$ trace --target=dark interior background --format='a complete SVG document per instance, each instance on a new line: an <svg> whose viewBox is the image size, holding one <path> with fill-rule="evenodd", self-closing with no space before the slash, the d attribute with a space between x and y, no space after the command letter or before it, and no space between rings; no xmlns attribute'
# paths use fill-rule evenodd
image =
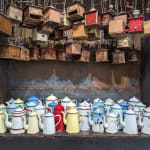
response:
<svg viewBox="0 0 150 150"><path fill-rule="evenodd" d="M149 52L148 54L149 46L148 39L145 39L146 46L146 50L143 50L142 73L141 72L141 63L129 63L121 65L113 65L109 63L93 63L65 62L50 61L28 62L23 62L11 60L0 60L0 78L1 76L0 85L0 98L2 102L11 97L26 99L33 95L40 97L46 97L52 93L61 98L62 98L66 95L74 99L89 98L94 98L99 97L104 99L110 97L116 100L123 98L127 100L134 95L141 99L146 103L150 105L149 96L149 89L148 91L150 77L149 70ZM91 0L84 0L84 3L88 10L90 8ZM138 7L141 8L142 1L138 1ZM67 0L67 5L72 1ZM99 2L99 0L95 0L95 4ZM62 2L62 0L57 0L57 2ZM146 8L147 1L145 1L145 6ZM143 48L145 49L145 43ZM61 8L61 5L58 6Z"/></svg>

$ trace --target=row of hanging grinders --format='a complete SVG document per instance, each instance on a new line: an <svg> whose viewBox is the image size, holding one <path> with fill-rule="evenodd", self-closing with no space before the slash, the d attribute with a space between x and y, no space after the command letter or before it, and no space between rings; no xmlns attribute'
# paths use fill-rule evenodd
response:
<svg viewBox="0 0 150 150"><path fill-rule="evenodd" d="M0 105L0 133L6 133L8 128L11 134L19 134L27 132L27 134L37 134L42 130L44 135L52 135L58 132L63 132L65 131L70 134L76 134L82 131L82 132L86 131L87 132L91 131L98 134L106 132L106 133L115 134L122 131L127 134L138 134L140 130L144 134L150 134L150 108L143 104L140 100L135 97L129 98L128 102L124 100L115 101L109 98L104 101L98 98L91 100L92 99L78 101L76 100L72 100L66 96L62 99L58 99L57 97L52 94L46 98L43 102L37 98L38 97L33 96L28 99L24 101L20 99L10 99L7 103L7 107L3 104Z"/></svg>
<svg viewBox="0 0 150 150"><path fill-rule="evenodd" d="M0 15L1 19L4 24L1 24L0 30L1 34L0 43L1 47L0 58L5 58L21 60L52 60L71 61L73 60L85 62L89 62L93 60L97 62L107 62L111 59L114 65L115 64L125 63L127 61L138 61L139 53L137 50L141 50L141 36L143 29L143 17L139 16L139 11L130 6L130 3L124 0L116 0L114 6L111 1L112 0L106 1L101 0L100 3L96 4L91 0L91 9L86 12L85 7L80 1L76 1L66 6L67 2L57 3L57 1L48 1L46 0L42 2L34 0L30 1L15 1L11 0L7 8L7 16L1 13ZM63 12L62 12L54 7L63 5ZM127 12L123 15L119 11L123 12L124 9ZM101 12L93 7L100 7ZM129 30L126 29L129 21ZM2 3L4 7L7 3ZM109 8L107 11L107 6L109 3ZM132 30L133 25L136 29ZM129 15L133 15L129 19ZM141 30L137 26L141 26ZM121 11L118 7L121 6ZM129 52L124 50L129 49ZM136 0L135 1L135 7L136 5Z"/></svg>

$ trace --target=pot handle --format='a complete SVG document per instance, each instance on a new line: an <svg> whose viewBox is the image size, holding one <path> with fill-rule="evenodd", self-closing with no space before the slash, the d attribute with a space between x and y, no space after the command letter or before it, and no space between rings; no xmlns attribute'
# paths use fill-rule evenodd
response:
<svg viewBox="0 0 150 150"><path fill-rule="evenodd" d="M54 117L59 117L59 121L54 125L57 126L61 121L61 115L57 115Z"/></svg>

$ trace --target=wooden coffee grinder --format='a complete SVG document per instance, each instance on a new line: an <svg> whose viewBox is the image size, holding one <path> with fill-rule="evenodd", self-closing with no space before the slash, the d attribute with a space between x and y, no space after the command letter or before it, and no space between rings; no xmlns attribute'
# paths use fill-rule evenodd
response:
<svg viewBox="0 0 150 150"><path fill-rule="evenodd" d="M101 12L100 14L99 10L95 9L94 6L94 0L91 0L91 4L92 8L87 12L85 14L85 26L88 27L93 26L91 27L95 26L97 27L101 26Z"/></svg>
<svg viewBox="0 0 150 150"><path fill-rule="evenodd" d="M101 39L98 46L99 47L98 50L96 51L96 62L108 62L109 61L109 49L106 48L104 48L105 46L102 48L102 43L104 43L105 40L103 39ZM105 44L104 45L105 45Z"/></svg>
<svg viewBox="0 0 150 150"><path fill-rule="evenodd" d="M8 4L7 12L7 16L8 16L15 22L20 22L18 23L22 22L23 14L23 10L21 8L17 7L17 4L12 2L14 1L12 0L11 1L9 6Z"/></svg>
<svg viewBox="0 0 150 150"><path fill-rule="evenodd" d="M30 5L26 6L23 10L23 17L24 15L23 22L23 26L26 27L32 28L36 27L42 23L43 19L42 16L43 18L43 10L38 3L38 7L37 5L36 7L34 1L32 1L32 5Z"/></svg>
<svg viewBox="0 0 150 150"><path fill-rule="evenodd" d="M72 3L67 7L67 16L69 20L74 21L82 20L84 18L85 8L83 4L82 5L80 1L76 1Z"/></svg>
<svg viewBox="0 0 150 150"><path fill-rule="evenodd" d="M53 6L53 1L51 0L51 5L47 7L44 11L43 19L43 23L49 26L54 27L58 27L61 23L61 11L57 9Z"/></svg>
<svg viewBox="0 0 150 150"><path fill-rule="evenodd" d="M124 34L126 31L126 24L124 20L126 19L123 17L119 17L118 19L119 11L119 7L118 9L119 3L118 5L118 0L115 0L115 6L117 18L116 16L117 19L113 20L112 19L109 23L109 34L113 37L115 37L121 34Z"/></svg>
<svg viewBox="0 0 150 150"><path fill-rule="evenodd" d="M0 13L0 34L4 36L11 36L12 34L12 29L13 23L12 25L12 20L2 13Z"/></svg>
<svg viewBox="0 0 150 150"><path fill-rule="evenodd" d="M129 32L133 33L138 32L142 32L143 30L143 18L145 17L140 15L140 10L137 10L136 8L137 4L137 0L135 0L135 5L133 10L132 11L132 15L129 19L128 17L129 25ZM129 5L128 7L130 7Z"/></svg>
<svg viewBox="0 0 150 150"><path fill-rule="evenodd" d="M67 17L66 6L66 0L64 0L63 4L62 2L64 9L63 7L63 12L61 14L61 23L58 27L59 30L61 30L65 31L71 29L72 23Z"/></svg>
<svg viewBox="0 0 150 150"><path fill-rule="evenodd" d="M113 18L113 10L114 12L113 7L115 7L111 4L111 0L109 0L109 9L110 10L106 11L106 2L103 0L101 0L101 10L102 14L101 12L102 22L102 26L107 28L109 24L109 20L110 22Z"/></svg>
<svg viewBox="0 0 150 150"><path fill-rule="evenodd" d="M85 15L85 27L89 28L88 29L88 34L89 40L98 40L100 38L100 34L101 20L101 14L98 10L94 8L94 0L91 0L91 4L92 8L91 7L90 11L86 12Z"/></svg>

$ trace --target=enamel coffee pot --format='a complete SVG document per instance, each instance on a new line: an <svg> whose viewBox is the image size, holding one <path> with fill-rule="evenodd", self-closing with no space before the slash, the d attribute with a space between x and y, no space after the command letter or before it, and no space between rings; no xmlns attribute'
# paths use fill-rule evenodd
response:
<svg viewBox="0 0 150 150"><path fill-rule="evenodd" d="M112 104L111 111L111 112L117 115L118 117L119 120L121 116L122 119L123 118L123 114L122 107L118 104L114 104L113 106ZM118 129L122 129L123 128L121 124L120 123L119 121L118 128Z"/></svg>
<svg viewBox="0 0 150 150"><path fill-rule="evenodd" d="M140 123L138 122L140 121L142 117L143 111L138 108L139 107L134 107L133 111L136 113L136 117L137 123ZM140 125L138 124L138 127L140 129L141 129Z"/></svg>
<svg viewBox="0 0 150 150"><path fill-rule="evenodd" d="M138 105L137 104L141 103L139 99L138 100L135 96L131 98L130 98L128 103L134 107Z"/></svg>
<svg viewBox="0 0 150 150"><path fill-rule="evenodd" d="M53 102L57 103L57 99L58 101L57 97L52 94L46 98L46 107L48 107L48 104Z"/></svg>
<svg viewBox="0 0 150 150"><path fill-rule="evenodd" d="M8 105L12 104L13 102L14 104L15 99L12 98L10 99L6 102L4 102Z"/></svg>
<svg viewBox="0 0 150 150"><path fill-rule="evenodd" d="M62 111L63 116L63 120L65 125L66 125L66 132L72 134L76 134L80 132L79 118L79 114L77 110L78 109L73 108L67 111L67 115L63 112Z"/></svg>
<svg viewBox="0 0 150 150"><path fill-rule="evenodd" d="M65 111L66 111L67 104L68 105L71 101L71 99L69 97L65 96L61 101L61 105L63 106Z"/></svg>
<svg viewBox="0 0 150 150"><path fill-rule="evenodd" d="M110 113L111 113L111 108L114 103L115 102L111 99L107 99L104 104L105 113L106 115Z"/></svg>
<svg viewBox="0 0 150 150"><path fill-rule="evenodd" d="M31 111L34 112L35 112L35 110L37 106L37 104L36 103L31 101L32 102L27 103L26 105L26 109ZM28 121L29 113L31 112L27 111L26 116Z"/></svg>
<svg viewBox="0 0 150 150"><path fill-rule="evenodd" d="M2 111L0 111L0 134L6 133L7 129L5 123L5 119L4 112Z"/></svg>
<svg viewBox="0 0 150 150"><path fill-rule="evenodd" d="M57 131L64 131L65 130L65 126L63 120L63 116L62 112L64 112L64 107L59 103L54 109L55 123L56 132ZM58 124L59 119L60 121ZM61 116L61 120L60 117L59 116Z"/></svg>
<svg viewBox="0 0 150 150"><path fill-rule="evenodd" d="M53 114L54 112L54 108L59 104L55 102L51 102L53 103L49 103L48 106L50 109Z"/></svg>
<svg viewBox="0 0 150 150"><path fill-rule="evenodd" d="M14 100L14 103L18 105L19 106L23 107L24 105L24 101L18 98L19 99Z"/></svg>
<svg viewBox="0 0 150 150"><path fill-rule="evenodd" d="M101 98L97 98L93 100L94 105L95 103L100 102L104 103L103 100L99 99Z"/></svg>
<svg viewBox="0 0 150 150"><path fill-rule="evenodd" d="M45 112L45 108L41 103L35 107L35 112L40 116L44 116Z"/></svg>
<svg viewBox="0 0 150 150"><path fill-rule="evenodd" d="M124 119L125 113L129 108L130 105L124 101L119 103L118 103L122 108L123 113L123 117Z"/></svg>
<svg viewBox="0 0 150 150"><path fill-rule="evenodd" d="M146 105L141 102L142 103L139 103L135 106L137 107L142 111L144 111L146 109Z"/></svg>
<svg viewBox="0 0 150 150"><path fill-rule="evenodd" d="M1 111L5 113L6 112L6 108L5 104L1 104L0 107L0 111Z"/></svg>
<svg viewBox="0 0 150 150"><path fill-rule="evenodd" d="M66 108L66 112L67 111L73 108L77 109L77 105L72 101L71 102L67 104Z"/></svg>
<svg viewBox="0 0 150 150"><path fill-rule="evenodd" d="M150 135L150 113L144 113L143 115L143 119L141 116L141 119L139 121L139 125L142 127L141 132L144 134ZM143 120L143 121L142 122L142 120Z"/></svg>
<svg viewBox="0 0 150 150"><path fill-rule="evenodd" d="M110 113L106 115L106 118L104 115L104 127L106 128L106 132L112 134L118 133L118 124L120 120L120 118L118 121L118 116L117 115L113 113Z"/></svg>
<svg viewBox="0 0 150 150"><path fill-rule="evenodd" d="M26 124L26 119L24 116L24 127L27 131L27 134L35 134L39 133L40 130L39 129L38 116L36 112L30 112L29 115L28 124Z"/></svg>
<svg viewBox="0 0 150 150"><path fill-rule="evenodd" d="M121 120L121 124L122 124L124 128L123 127L123 132L127 134L138 134L138 128L137 117L136 112L133 111L133 110L129 110L125 112L125 118L123 123L123 120Z"/></svg>
<svg viewBox="0 0 150 150"><path fill-rule="evenodd" d="M12 121L10 122L8 119L8 115L9 114L5 113L5 121L6 127L10 129L10 133L13 134L20 134L25 133L24 127L23 126L23 122L24 124L22 117L25 117L25 111L23 109L19 108L17 108L14 112L12 117Z"/></svg>
<svg viewBox="0 0 150 150"><path fill-rule="evenodd" d="M88 122L89 118L88 120L88 114L91 110L90 104L85 101L79 105L81 106L79 108L78 106L79 115L79 119L81 123L80 124L80 130L83 131L89 131L90 129L89 120Z"/></svg>
<svg viewBox="0 0 150 150"><path fill-rule="evenodd" d="M39 98L38 98L35 96L30 96L32 97L28 98L27 103L30 103L31 102L36 104L37 106L39 103Z"/></svg>
<svg viewBox="0 0 150 150"><path fill-rule="evenodd" d="M99 101L95 103L94 102L93 108L93 112L95 108L99 108L104 115L105 112L104 107L104 103L100 101Z"/></svg>
<svg viewBox="0 0 150 150"><path fill-rule="evenodd" d="M104 131L103 117L104 117L103 111L102 111L98 108L96 109L91 113L90 111L88 115L89 115L89 122L92 127L92 131L95 133L103 133Z"/></svg>
<svg viewBox="0 0 150 150"><path fill-rule="evenodd" d="M18 105L13 103L9 104L7 107L7 111L9 119L9 120L12 119L13 112L18 108Z"/></svg>
<svg viewBox="0 0 150 150"><path fill-rule="evenodd" d="M42 121L41 116L38 116L39 120L39 126L42 131L43 129L43 134L46 135L51 135L55 134L56 131L55 126L55 122L54 115L49 108L47 108L49 112L45 115L44 114L43 124ZM61 116L60 115L56 115L55 117L59 117L59 119L57 123L56 124L57 127L57 124L59 124L61 120Z"/></svg>

